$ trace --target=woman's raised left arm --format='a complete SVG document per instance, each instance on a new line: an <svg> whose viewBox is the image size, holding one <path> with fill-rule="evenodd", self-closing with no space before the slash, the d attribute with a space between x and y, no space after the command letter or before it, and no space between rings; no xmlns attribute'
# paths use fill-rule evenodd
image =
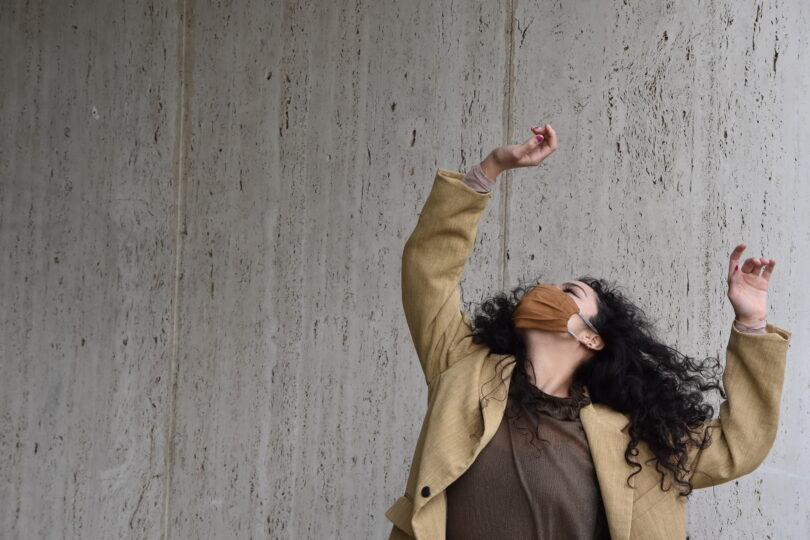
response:
<svg viewBox="0 0 810 540"><path fill-rule="evenodd" d="M708 447L696 451L690 467L690 481L695 489L718 485L751 472L764 460L773 444L777 432L786 359L791 333L774 325L766 323L768 285L776 260L750 257L740 266L739 261L746 244L739 244L731 254L728 273L728 297L734 309L735 319L728 345L723 381L727 398L720 406L719 418L705 422L703 431L709 430L711 442ZM745 331L762 327L765 331L761 333Z"/></svg>

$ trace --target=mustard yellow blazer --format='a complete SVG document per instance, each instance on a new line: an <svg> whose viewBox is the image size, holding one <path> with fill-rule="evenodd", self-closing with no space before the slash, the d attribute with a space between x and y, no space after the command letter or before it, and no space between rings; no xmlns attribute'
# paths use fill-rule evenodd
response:
<svg viewBox="0 0 810 540"><path fill-rule="evenodd" d="M461 298L458 285L464 266L473 248L478 221L492 194L480 194L463 184L461 173L438 168L432 189L413 232L404 247L402 269L402 296L406 317L428 388L427 411L417 443L404 494L385 513L393 525L389 538L445 539L446 520L446 487L466 471L496 432L504 412L513 364L504 371L501 386L494 365L505 356L491 354L486 346L473 344L469 316L460 309ZM753 471L767 455L776 437L787 350L792 333L768 323L766 334L745 334L731 326L723 380L728 399L721 404L719 418L706 422L704 429L711 429L712 444L700 452L693 450L690 457L691 482L696 489L724 483ZM628 443L628 417L598 403L581 408L580 417L590 448L613 540L685 539L686 534L685 503L677 497L678 488L662 491L654 464L644 462L654 456L642 442L636 459L644 468L631 479L632 488L625 482L633 469L625 462L624 453Z"/></svg>

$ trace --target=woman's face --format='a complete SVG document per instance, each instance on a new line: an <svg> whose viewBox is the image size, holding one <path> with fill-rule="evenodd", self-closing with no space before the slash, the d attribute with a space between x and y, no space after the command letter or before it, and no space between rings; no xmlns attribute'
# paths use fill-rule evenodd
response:
<svg viewBox="0 0 810 540"><path fill-rule="evenodd" d="M583 282L574 280L555 284L553 285L562 290L571 297L578 306L582 314L590 321L598 313L598 298L596 292L588 285ZM578 335L589 328L579 316L574 314L569 321L568 325L570 329Z"/></svg>

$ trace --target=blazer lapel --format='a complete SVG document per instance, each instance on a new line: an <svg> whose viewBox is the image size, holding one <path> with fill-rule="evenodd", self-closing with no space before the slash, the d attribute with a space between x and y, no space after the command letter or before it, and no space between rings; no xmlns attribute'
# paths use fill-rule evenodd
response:
<svg viewBox="0 0 810 540"><path fill-rule="evenodd" d="M483 418L484 430L479 442L480 447L485 446L494 436L502 420L506 408L508 393L511 381L511 374L515 366L513 361L502 368L504 372L500 372L501 368L496 368L499 361L510 355L492 355L483 365L481 370L480 381L487 381L480 385L483 395L479 395L480 410Z"/></svg>
<svg viewBox="0 0 810 540"><path fill-rule="evenodd" d="M593 460L606 513L612 540L629 540L634 496L633 490L627 483L628 476L633 472L633 468L625 462L624 455L629 439L623 429L627 424L626 417L603 406L590 404L580 409L580 417L588 442Z"/></svg>

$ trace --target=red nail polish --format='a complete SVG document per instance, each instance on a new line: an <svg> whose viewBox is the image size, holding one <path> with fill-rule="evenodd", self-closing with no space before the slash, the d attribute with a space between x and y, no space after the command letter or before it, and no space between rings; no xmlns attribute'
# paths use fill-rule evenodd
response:
<svg viewBox="0 0 810 540"><path fill-rule="evenodd" d="M734 271L736 272L738 270L739 266L737 265L735 265Z"/></svg>
<svg viewBox="0 0 810 540"><path fill-rule="evenodd" d="M535 137L538 142L542 142L544 139L543 135L538 135Z"/></svg>

